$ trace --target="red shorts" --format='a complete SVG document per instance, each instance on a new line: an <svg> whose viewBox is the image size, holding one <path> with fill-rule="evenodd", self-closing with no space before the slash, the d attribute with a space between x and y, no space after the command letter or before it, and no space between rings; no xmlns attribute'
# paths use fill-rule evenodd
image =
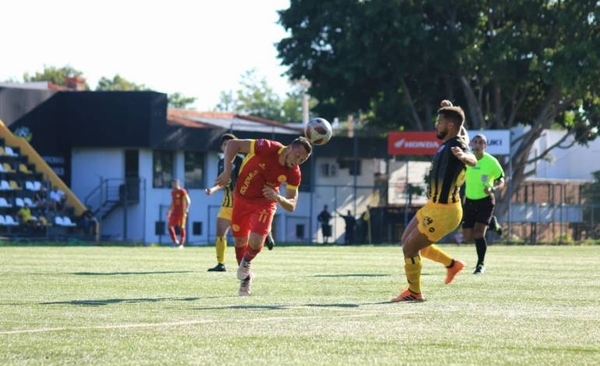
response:
<svg viewBox="0 0 600 366"><path fill-rule="evenodd" d="M185 229L185 225L187 216L188 215L184 213L180 214L174 214L174 213L169 216L168 221L168 225L169 227L173 226L177 226L183 229Z"/></svg>
<svg viewBox="0 0 600 366"><path fill-rule="evenodd" d="M232 235L235 237L247 237L250 232L265 236L270 232L273 218L276 211L276 202L268 200L247 200L236 197L233 209L231 220Z"/></svg>

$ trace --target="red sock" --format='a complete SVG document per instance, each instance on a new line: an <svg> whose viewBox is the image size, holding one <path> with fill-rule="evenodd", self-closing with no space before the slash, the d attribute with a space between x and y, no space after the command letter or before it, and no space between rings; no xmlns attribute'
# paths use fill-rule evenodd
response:
<svg viewBox="0 0 600 366"><path fill-rule="evenodd" d="M177 241L177 239L175 229L174 227L169 227L169 234L171 238L173 243L176 243Z"/></svg>
<svg viewBox="0 0 600 366"><path fill-rule="evenodd" d="M184 245L186 240L186 230L182 228L180 230L180 245Z"/></svg>
<svg viewBox="0 0 600 366"><path fill-rule="evenodd" d="M257 249L252 248L249 245L244 256L245 260L248 261L248 262L253 260L260 252L263 247L262 246Z"/></svg>
<svg viewBox="0 0 600 366"><path fill-rule="evenodd" d="M236 246L235 249L236 257L238 265L239 265L246 252L247 248L249 248L247 244L245 245L247 246L240 247Z"/></svg>

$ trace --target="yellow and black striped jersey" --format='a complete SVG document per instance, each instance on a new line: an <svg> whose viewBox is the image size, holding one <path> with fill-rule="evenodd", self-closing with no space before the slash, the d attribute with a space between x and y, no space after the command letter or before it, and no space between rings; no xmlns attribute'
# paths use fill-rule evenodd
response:
<svg viewBox="0 0 600 366"><path fill-rule="evenodd" d="M229 184L222 189L224 193L223 198L221 205L223 207L233 207L233 191L239 172L240 167L243 161L243 157L237 154L233 162L231 177ZM220 159L218 163L218 175L222 173L224 169L224 159Z"/></svg>
<svg viewBox="0 0 600 366"><path fill-rule="evenodd" d="M435 203L440 203L444 204L453 203L461 202L460 189L464 183L466 171L466 167L464 163L454 156L450 148L456 146L465 151L469 151L467 144L463 139L457 136L443 143L435 154L430 168L428 194L429 200Z"/></svg>

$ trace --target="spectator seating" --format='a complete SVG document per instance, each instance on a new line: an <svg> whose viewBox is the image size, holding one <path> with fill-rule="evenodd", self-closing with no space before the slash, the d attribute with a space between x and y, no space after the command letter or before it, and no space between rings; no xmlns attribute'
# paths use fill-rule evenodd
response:
<svg viewBox="0 0 600 366"><path fill-rule="evenodd" d="M12 190L11 186L10 185L7 180L1 180L0 183L0 190Z"/></svg>
<svg viewBox="0 0 600 366"><path fill-rule="evenodd" d="M2 164L3 168L3 172L12 173L14 172L14 170L10 164L6 162Z"/></svg>
<svg viewBox="0 0 600 366"><path fill-rule="evenodd" d="M15 157L19 156L19 154L15 152L14 151L11 146L5 146L4 149L4 155L8 156Z"/></svg>
<svg viewBox="0 0 600 366"><path fill-rule="evenodd" d="M26 164L20 163L19 166L19 172L26 174L31 174L34 172L30 170L29 169Z"/></svg>
<svg viewBox="0 0 600 366"><path fill-rule="evenodd" d="M11 215L5 215L4 217L6 225L9 226L19 226L19 224L17 220Z"/></svg>
<svg viewBox="0 0 600 366"><path fill-rule="evenodd" d="M47 190L48 200L51 186L42 173L36 171L35 165L29 163L29 156L21 154L20 149L5 145L4 139L0 138L0 231L6 235L15 236L39 236L56 238L67 237L77 234L78 224L73 215L73 208L68 207L55 213L51 208L39 206L34 198L43 185ZM37 220L40 225L22 225L16 212L26 204L31 208L32 218Z"/></svg>

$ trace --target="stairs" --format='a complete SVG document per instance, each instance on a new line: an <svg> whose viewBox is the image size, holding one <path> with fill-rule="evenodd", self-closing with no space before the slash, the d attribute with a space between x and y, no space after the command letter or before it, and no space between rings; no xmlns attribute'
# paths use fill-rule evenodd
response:
<svg viewBox="0 0 600 366"><path fill-rule="evenodd" d="M111 178L109 179L102 179L100 184L85 197L84 201L86 206L90 208L94 215L101 220L107 217L116 209L125 205L130 205L139 203L139 188L140 190L139 178Z"/></svg>

